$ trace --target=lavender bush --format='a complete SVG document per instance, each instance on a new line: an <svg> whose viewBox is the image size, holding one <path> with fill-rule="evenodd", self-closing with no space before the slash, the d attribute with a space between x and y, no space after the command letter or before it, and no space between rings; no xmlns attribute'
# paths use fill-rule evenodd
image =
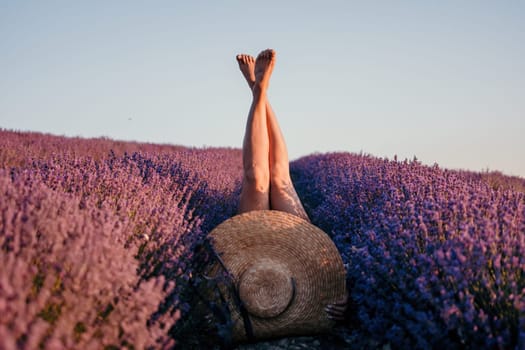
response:
<svg viewBox="0 0 525 350"><path fill-rule="evenodd" d="M170 338L163 336L158 326L146 327L146 323L170 287L162 278L152 278L147 281L140 281L136 273L137 263L130 251L124 248L123 231L128 225L107 211L92 208L80 210L78 199L49 189L23 173L12 181L4 171L0 175L0 187L2 195L0 226L1 265L2 269L0 284L0 311L2 318L0 325L0 344L2 349L70 348L96 349L123 346L131 344L139 348L157 344L170 344ZM174 323L176 318L166 319L168 325Z"/></svg>
<svg viewBox="0 0 525 350"><path fill-rule="evenodd" d="M207 347L202 331L210 331L199 317L220 305L206 305L194 292L203 286L200 271L207 262L206 235L216 225L235 214L241 183L241 154L239 149L198 149L119 142L103 139L89 140L0 130L0 190L2 194L0 230L2 269L0 273L0 337L0 348L137 348ZM523 179L494 174L452 171L420 165L417 161L390 161L367 156L344 153L307 156L291 164L292 177L311 220L333 237L347 267L353 316L343 331L356 348L390 346L394 348L514 348L525 347L525 199L521 187ZM227 338L220 319L212 330Z"/></svg>
<svg viewBox="0 0 525 350"><path fill-rule="evenodd" d="M306 157L294 163L293 171L299 193L305 200L305 206L313 222L330 234L341 252L352 284L351 295L355 307L354 332L374 340L376 344L390 344L396 348L508 348L524 346L525 326L525 201L523 193L509 190L493 190L486 182L474 181L460 173L424 166L416 162L392 162L371 157L346 154L330 154Z"/></svg>

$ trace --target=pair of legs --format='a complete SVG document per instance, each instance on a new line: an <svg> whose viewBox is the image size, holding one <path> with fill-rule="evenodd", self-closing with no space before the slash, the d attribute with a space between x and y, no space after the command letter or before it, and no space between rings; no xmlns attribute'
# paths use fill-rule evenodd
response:
<svg viewBox="0 0 525 350"><path fill-rule="evenodd" d="M243 160L244 174L239 207L239 213L247 212L253 210L266 210L271 209L287 212L310 221L296 192L290 177L287 149L275 115L268 101L266 93L275 62L275 52L271 50L264 50L255 59L248 55L238 55L237 59L240 69L247 81L252 92L253 98L248 117L243 143ZM344 320L348 304L348 295L343 299L325 307L329 318L335 321L340 321Z"/></svg>
<svg viewBox="0 0 525 350"><path fill-rule="evenodd" d="M252 92L253 98L247 121L243 144L243 163L244 173L239 208L239 213L255 210L266 210L271 209L287 212L309 221L308 217L292 183L289 172L289 161L286 145L275 115L268 101L267 90L275 62L275 52L269 49L261 52L256 59L248 55L237 55L237 59L240 69L247 81Z"/></svg>

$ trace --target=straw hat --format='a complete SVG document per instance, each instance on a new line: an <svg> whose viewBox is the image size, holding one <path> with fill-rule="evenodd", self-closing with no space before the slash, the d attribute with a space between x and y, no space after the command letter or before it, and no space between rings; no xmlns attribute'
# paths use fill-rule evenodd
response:
<svg viewBox="0 0 525 350"><path fill-rule="evenodd" d="M217 226L210 234L212 244L221 264L230 273L235 293L225 292L233 323L233 340L238 341L292 335L319 333L326 331L334 325L324 310L325 306L345 298L345 271L341 257L331 239L323 231L301 218L284 212L272 210L263 210L244 213L231 218ZM250 330L254 336L249 336Z"/></svg>

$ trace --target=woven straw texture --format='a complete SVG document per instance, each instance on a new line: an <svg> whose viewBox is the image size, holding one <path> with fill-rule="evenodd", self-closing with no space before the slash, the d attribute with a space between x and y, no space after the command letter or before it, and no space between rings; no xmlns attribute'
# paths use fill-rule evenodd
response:
<svg viewBox="0 0 525 350"><path fill-rule="evenodd" d="M266 210L253 211L232 217L215 228L210 234L214 248L233 277L241 299L249 314L255 338L259 339L290 335L298 335L325 332L333 326L333 322L326 317L325 306L345 298L345 272L342 260L334 244L326 233L303 219L281 211ZM231 293L226 294L234 323L233 336L236 341L246 340L246 336L241 314L233 301Z"/></svg>

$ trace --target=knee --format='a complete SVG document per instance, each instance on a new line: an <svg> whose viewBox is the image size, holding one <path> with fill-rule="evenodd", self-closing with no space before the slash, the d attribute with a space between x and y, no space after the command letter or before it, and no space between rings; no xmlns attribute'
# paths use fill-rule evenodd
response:
<svg viewBox="0 0 525 350"><path fill-rule="evenodd" d="M270 183L271 183L272 190L285 190L292 186L292 182L290 176L288 167L274 166L271 171Z"/></svg>
<svg viewBox="0 0 525 350"><path fill-rule="evenodd" d="M268 192L270 184L269 174L268 170L258 166L248 166L250 167L245 167L244 172L244 183L259 192Z"/></svg>

